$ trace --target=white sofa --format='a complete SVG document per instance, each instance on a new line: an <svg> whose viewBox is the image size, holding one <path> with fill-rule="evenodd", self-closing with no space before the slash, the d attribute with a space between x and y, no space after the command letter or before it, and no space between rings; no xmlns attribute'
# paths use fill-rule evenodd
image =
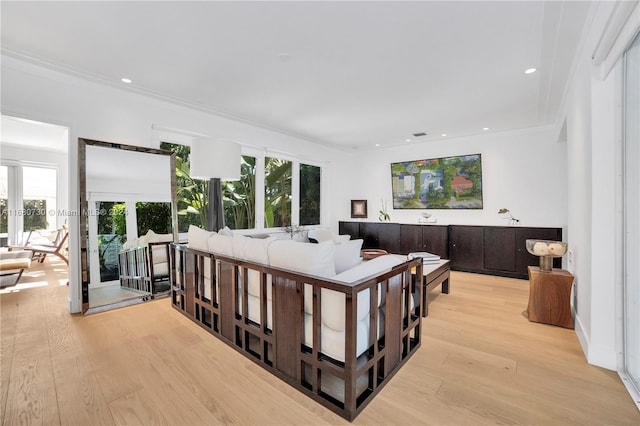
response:
<svg viewBox="0 0 640 426"><path fill-rule="evenodd" d="M422 269L419 261L406 261L401 256L389 255L363 262L360 254L363 240L333 239L313 244L269 237L260 239L237 235L226 229L216 234L193 226L188 231L188 246L174 245L171 264L173 306L218 337L272 371L315 399L347 418L352 419L386 381L380 379L392 375L420 345L421 307L421 282L410 273L413 268ZM392 320L387 324L388 314Z"/></svg>
<svg viewBox="0 0 640 426"><path fill-rule="evenodd" d="M173 242L173 234L158 234L150 229L146 234L140 237L126 242L119 253L119 271L121 286L151 293L153 295L168 290L169 268L169 244Z"/></svg>

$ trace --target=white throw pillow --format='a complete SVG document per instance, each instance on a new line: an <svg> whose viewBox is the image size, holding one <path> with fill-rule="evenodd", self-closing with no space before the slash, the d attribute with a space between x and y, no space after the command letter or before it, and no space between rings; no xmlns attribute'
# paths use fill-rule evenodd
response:
<svg viewBox="0 0 640 426"><path fill-rule="evenodd" d="M149 230L146 235L147 237L147 242L149 243L164 242L172 242L173 240L173 235L169 233L170 234L158 234L153 231L154 230Z"/></svg>
<svg viewBox="0 0 640 426"><path fill-rule="evenodd" d="M231 229L227 226L226 225L223 229L218 232L219 234L227 236L234 236L234 235Z"/></svg>
<svg viewBox="0 0 640 426"><path fill-rule="evenodd" d="M334 241L336 244L340 244L346 242L350 240L351 236L347 234L343 234L345 235L335 235L334 237Z"/></svg>
<svg viewBox="0 0 640 426"><path fill-rule="evenodd" d="M362 260L360 253L363 243L363 239L356 239L347 241L340 244L336 244L334 250L334 264L336 273L339 274L347 270L360 264Z"/></svg>
<svg viewBox="0 0 640 426"><path fill-rule="evenodd" d="M207 242L208 251L217 254L224 256L234 257L233 244L234 237L227 236L220 234L213 233L209 238Z"/></svg>
<svg viewBox="0 0 640 426"><path fill-rule="evenodd" d="M268 245L268 258L271 266L284 269L325 278L331 277L335 275L334 254L334 242L328 241L317 244L311 244L287 240L277 240Z"/></svg>
<svg viewBox="0 0 640 426"><path fill-rule="evenodd" d="M309 238L315 239L318 243L326 241L333 241L333 234L330 229L323 228L320 228L309 231Z"/></svg>
<svg viewBox="0 0 640 426"><path fill-rule="evenodd" d="M189 247L197 250L208 251L208 241L209 237L217 233L210 231L204 230L194 225L190 225L188 231L188 241Z"/></svg>
<svg viewBox="0 0 640 426"><path fill-rule="evenodd" d="M242 259L246 259L244 252L244 248L246 243L248 242L249 238L245 237L241 235L237 235L232 237L232 241L233 253L234 257ZM219 234L222 235L224 234Z"/></svg>
<svg viewBox="0 0 640 426"><path fill-rule="evenodd" d="M243 246L243 258L248 260L254 262L267 266L269 265L268 248L271 243L277 239L271 237L263 239L259 239L249 238L244 237L246 241Z"/></svg>

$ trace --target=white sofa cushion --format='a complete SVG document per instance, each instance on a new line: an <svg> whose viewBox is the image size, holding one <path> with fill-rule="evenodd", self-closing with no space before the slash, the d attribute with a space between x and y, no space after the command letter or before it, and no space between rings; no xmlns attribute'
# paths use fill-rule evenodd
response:
<svg viewBox="0 0 640 426"><path fill-rule="evenodd" d="M224 256L234 257L233 244L234 237L222 235L217 233L213 233L207 241L207 245L208 251L212 252L212 253Z"/></svg>
<svg viewBox="0 0 640 426"><path fill-rule="evenodd" d="M347 283L352 283L368 277L376 275L392 269L393 267L403 263L402 257L393 255L383 255L368 261L363 262L356 266L332 277L335 280Z"/></svg>
<svg viewBox="0 0 640 426"><path fill-rule="evenodd" d="M208 239L216 233L212 231L207 231L200 228L194 225L190 225L188 231L188 241L189 247L197 250L206 251L208 250Z"/></svg>
<svg viewBox="0 0 640 426"><path fill-rule="evenodd" d="M331 277L335 275L334 255L334 243L330 241L317 244L311 244L287 240L277 240L268 245L268 258L271 266L284 269L325 278Z"/></svg>
<svg viewBox="0 0 640 426"><path fill-rule="evenodd" d="M218 232L219 234L232 237L234 236L233 231L227 226L226 226Z"/></svg>
<svg viewBox="0 0 640 426"><path fill-rule="evenodd" d="M400 256L390 255L384 255L365 262L334 276L334 280L348 283L352 283L368 277L374 276L387 271L396 266L404 262ZM334 301L332 305L323 305L323 314L322 321L326 324L332 324L333 329L339 329L340 324L344 324L344 296L341 301ZM369 301L369 290L363 290L358 295L358 319L362 318L361 304L366 303L367 310L370 308ZM383 296L380 283L378 286L378 307L383 303ZM361 302L365 297L367 302Z"/></svg>
<svg viewBox="0 0 640 426"><path fill-rule="evenodd" d="M335 331L323 325L321 327L321 334L320 351L324 354L333 358L339 361L345 362L345 341L346 335L345 331ZM367 318L357 322L356 333L356 356L360 355L366 351L369 345L368 339L369 329L369 319ZM305 345L312 347L313 341L313 328L312 315L304 314L304 327L305 331L304 341Z"/></svg>
<svg viewBox="0 0 640 426"><path fill-rule="evenodd" d="M173 235L169 233L167 234L158 234L153 231L154 230L149 230L146 235L147 237L147 242L149 243L166 242L172 242L173 240Z"/></svg>
<svg viewBox="0 0 640 426"><path fill-rule="evenodd" d="M363 239L357 239L355 240L350 240L340 244L336 244L334 248L334 262L336 274L339 274L360 264L362 260L360 252L363 244Z"/></svg>
<svg viewBox="0 0 640 426"><path fill-rule="evenodd" d="M254 322L260 324L260 298L256 296L249 294L247 299L248 305L248 317ZM266 320L268 329L272 329L272 304L269 299L267 302L267 318Z"/></svg>
<svg viewBox="0 0 640 426"><path fill-rule="evenodd" d="M346 301L344 293L323 288L321 291L321 320L323 324L335 331L344 331L346 327L345 316L345 311ZM357 295L357 317L358 321L362 320L368 316L370 311L370 293L368 289L360 291Z"/></svg>
<svg viewBox="0 0 640 426"><path fill-rule="evenodd" d="M330 230L326 228L317 228L319 229L314 229L309 231L308 234L308 238L311 238L318 242L318 243L326 241L333 241L333 232Z"/></svg>

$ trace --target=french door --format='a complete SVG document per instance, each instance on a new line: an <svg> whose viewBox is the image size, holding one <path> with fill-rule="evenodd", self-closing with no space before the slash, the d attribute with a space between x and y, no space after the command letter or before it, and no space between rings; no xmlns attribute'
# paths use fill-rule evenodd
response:
<svg viewBox="0 0 640 426"><path fill-rule="evenodd" d="M623 329L624 348L623 352L624 372L630 385L635 388L636 392L640 394L640 166L640 99L640 35L638 35L625 55L624 151L624 254Z"/></svg>
<svg viewBox="0 0 640 426"><path fill-rule="evenodd" d="M103 201L90 201L89 228L88 237L90 282L92 288L110 285L119 285L119 260L118 255L123 245L127 240L127 214L126 203L122 201L103 200Z"/></svg>

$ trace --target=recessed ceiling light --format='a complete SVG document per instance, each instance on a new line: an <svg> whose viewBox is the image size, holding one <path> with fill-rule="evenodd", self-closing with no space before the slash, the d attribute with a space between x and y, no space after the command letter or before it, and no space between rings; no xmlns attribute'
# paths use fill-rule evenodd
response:
<svg viewBox="0 0 640 426"><path fill-rule="evenodd" d="M121 81L128 84L132 83L132 80L128 78L122 78Z"/></svg>
<svg viewBox="0 0 640 426"><path fill-rule="evenodd" d="M406 142L410 142L412 140L410 139L405 139Z"/></svg>
<svg viewBox="0 0 640 426"><path fill-rule="evenodd" d="M446 133L442 133L441 135L442 137L446 137L448 135Z"/></svg>
<svg viewBox="0 0 640 426"><path fill-rule="evenodd" d="M379 147L381 145L377 143L377 144L374 145L377 147Z"/></svg>
<svg viewBox="0 0 640 426"><path fill-rule="evenodd" d="M527 74L531 74L536 72L538 70L535 68L529 68L524 71L526 75Z"/></svg>
<svg viewBox="0 0 640 426"><path fill-rule="evenodd" d="M481 130L486 131L490 129L487 127L485 127Z"/></svg>

